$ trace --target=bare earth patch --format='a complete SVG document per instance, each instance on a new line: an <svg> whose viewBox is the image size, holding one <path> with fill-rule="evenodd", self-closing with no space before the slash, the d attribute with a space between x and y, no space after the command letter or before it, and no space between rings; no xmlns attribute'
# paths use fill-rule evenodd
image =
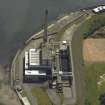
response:
<svg viewBox="0 0 105 105"><path fill-rule="evenodd" d="M86 39L85 39L83 43L83 53L84 61L89 62L105 62L105 39L103 38L96 39L90 38Z"/></svg>
<svg viewBox="0 0 105 105"><path fill-rule="evenodd" d="M5 72L7 71L0 65L0 105L21 105L19 100L16 94L13 90L11 90L10 86L8 84L8 75L7 77L8 73L9 72Z"/></svg>

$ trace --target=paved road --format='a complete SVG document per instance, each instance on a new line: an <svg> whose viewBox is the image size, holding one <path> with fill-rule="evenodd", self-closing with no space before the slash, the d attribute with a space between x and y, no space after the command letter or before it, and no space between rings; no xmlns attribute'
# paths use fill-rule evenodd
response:
<svg viewBox="0 0 105 105"><path fill-rule="evenodd" d="M82 47L83 49L82 44L83 46L82 39L82 35L79 34L79 30L77 29L74 33L71 44L72 59L73 63L74 61L73 65L75 80L76 95L78 104L79 105L84 105L85 96L84 92L85 94L85 87L84 74L85 70L84 72L83 60ZM89 19L90 16L88 17L81 22L80 25L86 20Z"/></svg>

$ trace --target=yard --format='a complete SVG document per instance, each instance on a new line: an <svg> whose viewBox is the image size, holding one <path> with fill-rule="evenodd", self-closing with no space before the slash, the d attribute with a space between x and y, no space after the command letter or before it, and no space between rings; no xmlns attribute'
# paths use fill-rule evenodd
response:
<svg viewBox="0 0 105 105"><path fill-rule="evenodd" d="M54 105L49 98L47 94L45 89L38 86L34 86L32 89L32 93L34 97L35 95L36 99L37 97L38 105Z"/></svg>

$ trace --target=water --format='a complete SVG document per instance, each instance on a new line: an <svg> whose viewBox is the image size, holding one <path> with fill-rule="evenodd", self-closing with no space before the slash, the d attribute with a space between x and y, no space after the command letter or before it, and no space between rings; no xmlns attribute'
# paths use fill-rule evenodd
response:
<svg viewBox="0 0 105 105"><path fill-rule="evenodd" d="M64 13L68 11L73 11L82 8L98 4L105 3L105 0L0 0L0 63L3 64L7 64L13 54L15 54L18 48L22 46L23 42L27 39L34 33L41 29L41 28L43 21L44 10L47 8L49 11L49 21L53 20L59 15Z"/></svg>

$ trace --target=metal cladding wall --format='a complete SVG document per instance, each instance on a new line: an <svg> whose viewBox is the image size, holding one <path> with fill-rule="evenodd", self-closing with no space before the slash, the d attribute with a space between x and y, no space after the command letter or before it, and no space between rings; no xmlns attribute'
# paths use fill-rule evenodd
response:
<svg viewBox="0 0 105 105"><path fill-rule="evenodd" d="M51 78L51 66L46 65L42 65L28 66L30 67L26 70L25 67L25 59L23 59L23 82L26 83L41 83L46 81L47 80ZM46 75L25 75L25 71L29 71L29 70L32 71L39 71L40 74L41 74L45 73Z"/></svg>
<svg viewBox="0 0 105 105"><path fill-rule="evenodd" d="M24 77L23 82L26 83L42 83L46 81L47 79L47 77L45 76L33 76L35 75L32 76L28 75Z"/></svg>
<svg viewBox="0 0 105 105"><path fill-rule="evenodd" d="M66 49L68 50L60 50L60 56L61 66L61 70L64 72L70 72L71 71L70 66L71 68L71 64L69 56L70 55L69 52L69 48Z"/></svg>

